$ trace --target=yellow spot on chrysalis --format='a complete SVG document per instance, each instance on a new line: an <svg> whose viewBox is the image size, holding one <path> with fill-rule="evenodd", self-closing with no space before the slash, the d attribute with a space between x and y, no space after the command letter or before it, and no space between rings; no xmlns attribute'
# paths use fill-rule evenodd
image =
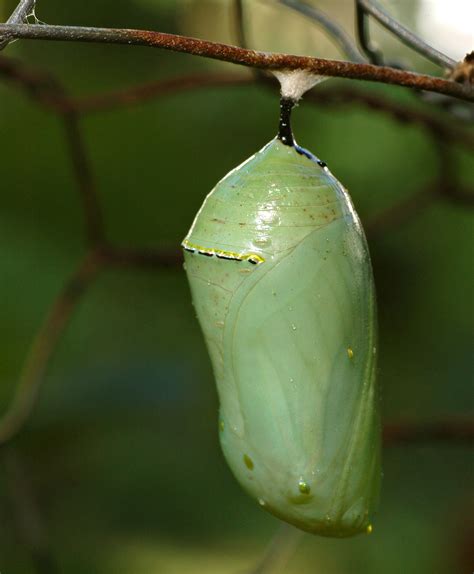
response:
<svg viewBox="0 0 474 574"><path fill-rule="evenodd" d="M309 494L311 490L309 484L302 480L300 480L298 484L299 491L303 494Z"/></svg>
<svg viewBox="0 0 474 574"><path fill-rule="evenodd" d="M244 462L246 466L249 470L253 470L254 466L254 464L251 458L246 454L244 454L243 457Z"/></svg>
<svg viewBox="0 0 474 574"><path fill-rule="evenodd" d="M219 423L219 429L222 433L223 432L225 428L225 424L223 420L220 420Z"/></svg>
<svg viewBox="0 0 474 574"><path fill-rule="evenodd" d="M264 262L266 260L257 254L253 253L246 253L226 251L214 248L210 248L191 243L185 238L181 244L183 248L192 251L211 256L216 256L225 259L232 259L240 261L248 261L256 265Z"/></svg>
<svg viewBox="0 0 474 574"><path fill-rule="evenodd" d="M347 350L347 352L349 359L352 359L354 355L354 353L352 349L352 348L349 347Z"/></svg>
<svg viewBox="0 0 474 574"><path fill-rule="evenodd" d="M366 529L367 534L371 534L373 530L373 528L371 524L369 524Z"/></svg>

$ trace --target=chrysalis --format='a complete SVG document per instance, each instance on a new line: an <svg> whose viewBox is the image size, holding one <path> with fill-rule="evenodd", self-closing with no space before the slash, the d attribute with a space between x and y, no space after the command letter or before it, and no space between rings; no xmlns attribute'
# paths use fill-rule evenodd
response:
<svg viewBox="0 0 474 574"><path fill-rule="evenodd" d="M294 101L282 98L279 135L220 181L206 198L182 244L194 304L210 354L220 400L219 433L224 454L237 480L264 509L303 530L326 536L344 537L371 530L370 516L377 502L380 474L380 429L375 381L376 315L372 270L364 233L347 192L319 159L295 143L290 126L290 114Z"/></svg>

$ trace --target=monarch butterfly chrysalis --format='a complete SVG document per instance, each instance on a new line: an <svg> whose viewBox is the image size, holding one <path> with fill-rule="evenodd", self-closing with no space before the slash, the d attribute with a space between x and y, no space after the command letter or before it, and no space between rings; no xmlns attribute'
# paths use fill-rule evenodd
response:
<svg viewBox="0 0 474 574"><path fill-rule="evenodd" d="M219 434L223 452L236 478L264 509L299 528L319 535L343 537L373 530L369 520L378 498L380 475L380 434L375 382L376 312L371 264L364 234L347 192L320 160L294 142L289 117L295 101L282 97L279 135L262 149L224 177L208 195L182 245L185 251L185 264L194 303L211 358L220 400Z"/></svg>

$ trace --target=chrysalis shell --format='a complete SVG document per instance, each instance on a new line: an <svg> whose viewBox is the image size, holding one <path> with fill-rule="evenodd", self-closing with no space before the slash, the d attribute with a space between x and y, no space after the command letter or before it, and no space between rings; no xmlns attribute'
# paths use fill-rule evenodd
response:
<svg viewBox="0 0 474 574"><path fill-rule="evenodd" d="M220 440L226 459L238 481L266 510L301 529L320 535L342 537L371 531L370 518L378 496L380 474L380 434L375 382L376 313L372 272L365 236L348 194L323 163L304 150L276 139L227 175L207 197L183 243L187 271L196 312L204 334L214 370L220 402Z"/></svg>

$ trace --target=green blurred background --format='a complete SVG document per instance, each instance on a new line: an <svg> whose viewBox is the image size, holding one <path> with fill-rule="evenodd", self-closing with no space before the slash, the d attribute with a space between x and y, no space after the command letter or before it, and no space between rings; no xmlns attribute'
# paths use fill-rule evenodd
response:
<svg viewBox="0 0 474 574"><path fill-rule="evenodd" d="M179 268L168 270L114 270L101 276L77 310L53 360L34 416L6 454L21 462L27 487L39 509L42 535L48 539L61 572L70 574L245 573L255 566L279 524L241 491L222 458L217 437L217 400L210 364L193 310L184 272ZM82 124L111 240L123 246L177 247L206 194L225 173L263 146L277 131L278 92L252 85L189 91L118 110L88 115ZM407 222L369 239L378 293L380 328L379 376L384 420L428 421L472 413L472 320L474 315L472 257L472 217L467 207L439 201ZM60 121L8 84L0 82L1 193L0 226L0 404L5 412L30 343L48 308L85 251L81 208ZM474 508L472 451L466 446L437 443L429 446L400 445L385 449L382 500L372 536L333 541L304 534L284 572L335 574L449 574L470 571L465 555L469 532L467 522ZM321 157L349 190L363 222L434 180L440 168L435 147L422 128L398 123L387 116L357 106L319 107L302 102L293 117L297 141ZM242 72L238 67L148 48L22 41L10 45L4 53L57 75L73 95L85 95L159 79L215 70ZM48 23L153 29L236 43L234 13L231 1L124 0L113 2L38 1L37 17ZM250 47L326 57L341 57L315 25L269 0L249 0L246 14ZM9 466L0 461L0 573L27 574L35 572L16 515ZM422 71L436 70L380 31L375 36L388 55ZM388 2L387 6L416 30L424 6L416 2ZM314 1L352 32L352 2ZM359 83L358 87L416 105L418 101L408 90ZM473 159L458 151L460 178L472 182ZM1 19L5 21L16 2L0 1Z"/></svg>

